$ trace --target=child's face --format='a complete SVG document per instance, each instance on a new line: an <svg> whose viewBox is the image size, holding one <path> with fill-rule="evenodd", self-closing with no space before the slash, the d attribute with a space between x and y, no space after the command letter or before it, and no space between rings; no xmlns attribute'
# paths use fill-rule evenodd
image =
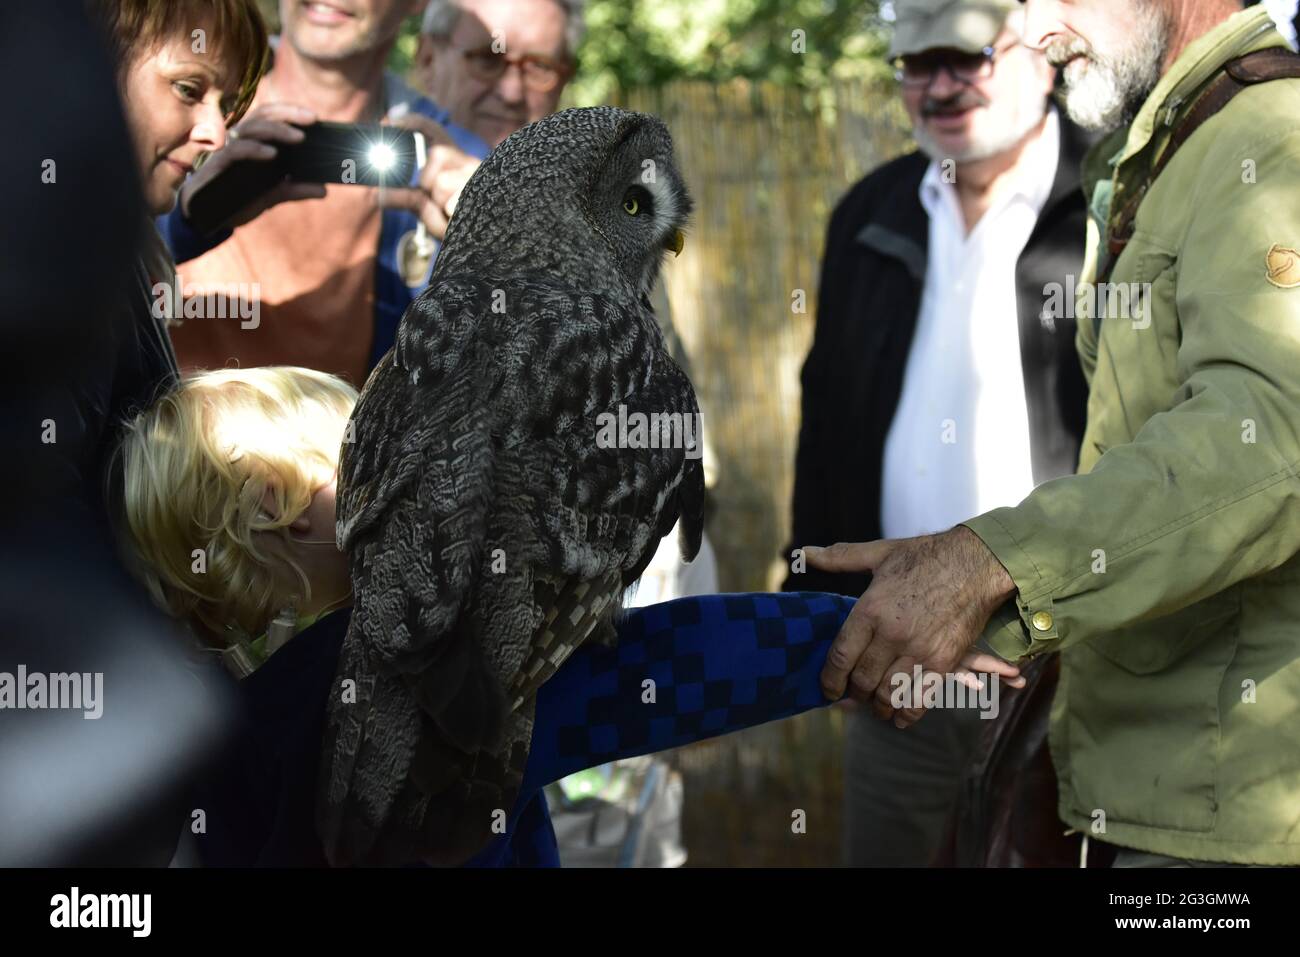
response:
<svg viewBox="0 0 1300 957"><path fill-rule="evenodd" d="M312 616L329 607L342 607L344 598L350 594L351 586L346 555L338 549L335 539L336 473L327 482L315 490L309 505L286 530L287 538L275 538L271 545L277 552L294 561L311 582L311 600L297 605L299 615ZM296 591L296 579L286 574L286 582L293 582L292 588Z"/></svg>
<svg viewBox="0 0 1300 957"><path fill-rule="evenodd" d="M305 610L305 614L313 614L332 604L337 604L342 597L350 594L351 588L347 557L335 544L337 471L326 484L317 489L308 508L301 517L307 519L310 527L303 537L304 541L298 545L299 559L312 582L313 591L312 608ZM294 531L291 527L290 536L293 541Z"/></svg>

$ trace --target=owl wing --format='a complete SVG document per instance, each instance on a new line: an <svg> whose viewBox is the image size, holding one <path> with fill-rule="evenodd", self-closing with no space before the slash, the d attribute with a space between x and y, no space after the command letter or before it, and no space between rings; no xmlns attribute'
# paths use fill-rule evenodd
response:
<svg viewBox="0 0 1300 957"><path fill-rule="evenodd" d="M460 616L476 576L484 542L494 463L492 408L481 396L491 358L491 345L479 341L482 299L476 284L449 282L428 290L409 307L395 346L374 369L356 405L340 456L337 506L337 540L350 557L355 604L328 707L322 759L318 826L331 862L350 863L365 859L394 808L427 722L439 721L450 710L455 727L471 729L478 737L460 744L471 749L501 735L505 693L490 680L474 635L467 632ZM412 681L437 677L428 710L422 710L411 691Z"/></svg>
<svg viewBox="0 0 1300 957"><path fill-rule="evenodd" d="M703 522L704 491L698 401L690 381L668 353L663 332L647 302L621 303L598 297L582 297L559 320L553 345L527 371L528 394L542 396L543 415L531 424L538 444L529 464L538 478L530 486L551 496L536 503L548 568L576 577L616 565L623 571L625 586L636 580L651 560L660 540L682 518L682 554L689 562L698 551ZM660 424L658 441L653 440L654 427L636 432L636 422Z"/></svg>
<svg viewBox="0 0 1300 957"><path fill-rule="evenodd" d="M339 546L346 550L381 519L396 496L410 489L431 457L447 475L476 476L485 466L485 449L475 441L491 424L480 420L488 408L476 398L483 348L475 339L481 328L481 291L475 283L451 282L428 288L407 310L418 318L413 322L404 317L394 348L383 357L369 377L356 405L340 456L337 508ZM437 490L454 510L457 490L443 481Z"/></svg>
<svg viewBox="0 0 1300 957"><path fill-rule="evenodd" d="M679 549L682 560L690 562L698 555L702 539L705 489L702 456L703 449L702 436L696 431L692 450L669 450L651 458L659 467L654 480L669 490L663 505L651 512L659 517L646 549L625 573L625 583L629 585L640 577L652 559L660 541L680 520ZM698 418L699 410L694 388L685 374L665 351L659 367L649 380L648 385L630 398L629 407L648 411L686 408Z"/></svg>

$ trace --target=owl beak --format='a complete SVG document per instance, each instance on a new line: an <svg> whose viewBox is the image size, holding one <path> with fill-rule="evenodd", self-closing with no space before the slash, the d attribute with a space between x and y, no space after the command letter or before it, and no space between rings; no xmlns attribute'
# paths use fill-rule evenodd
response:
<svg viewBox="0 0 1300 957"><path fill-rule="evenodd" d="M681 230L675 229L665 243L665 248L673 251L675 256L679 256L685 244L685 237Z"/></svg>

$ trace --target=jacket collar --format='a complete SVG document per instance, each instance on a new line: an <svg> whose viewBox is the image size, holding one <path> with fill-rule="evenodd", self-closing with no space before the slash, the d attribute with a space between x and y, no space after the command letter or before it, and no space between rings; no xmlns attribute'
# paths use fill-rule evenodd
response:
<svg viewBox="0 0 1300 957"><path fill-rule="evenodd" d="M1218 71L1227 61L1252 51L1273 46L1285 46L1266 7L1260 6L1236 13L1188 45L1161 80L1143 105L1131 126L1121 163L1140 152L1150 143L1157 129L1172 127L1182 107L1190 105L1190 100Z"/></svg>
<svg viewBox="0 0 1300 957"><path fill-rule="evenodd" d="M884 255L900 260L915 279L923 281L926 268L928 240L928 218L920 201L919 190L929 164L928 158L918 150L904 157L900 164L900 178L877 209L868 213L870 218L856 233L857 242Z"/></svg>
<svg viewBox="0 0 1300 957"><path fill-rule="evenodd" d="M1055 180L1043 213L1071 198L1083 188L1082 169L1084 160L1097 139L1096 135L1085 130L1070 120L1061 112L1061 145Z"/></svg>

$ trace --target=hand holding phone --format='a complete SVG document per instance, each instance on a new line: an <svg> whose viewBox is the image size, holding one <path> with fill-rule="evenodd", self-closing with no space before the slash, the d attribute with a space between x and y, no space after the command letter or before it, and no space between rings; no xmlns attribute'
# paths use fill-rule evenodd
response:
<svg viewBox="0 0 1300 957"><path fill-rule="evenodd" d="M416 214L431 237L442 240L464 187L482 162L460 149L445 130L432 119L417 113L409 113L392 121L394 125L413 132L418 138L422 161L418 185L411 188L397 188L385 191L380 198L381 207L407 209Z"/></svg>
<svg viewBox="0 0 1300 957"><path fill-rule="evenodd" d="M242 157L230 156L220 170L190 191L184 211L193 226L205 233L246 222L271 205L289 199L318 198L325 195L324 184L406 186L415 172L419 152L418 135L400 128L371 125L334 123L319 121L300 126L296 119L291 124L279 123L274 130L259 125L254 132L274 133L279 145L260 142L251 148L243 147ZM248 142L241 125L232 147ZM211 163L221 156L214 153Z"/></svg>
<svg viewBox="0 0 1300 957"><path fill-rule="evenodd" d="M280 148L301 143L304 138L302 127L316 122L316 115L309 109L275 102L254 108L230 133L226 146L210 155L182 187L179 198L182 214L205 233L223 226L235 227L251 220L268 208L282 202L323 197L326 190L318 184L286 182L275 168ZM195 223L191 206L194 197L204 192L210 184L219 179L226 183L231 176L245 183L234 192L233 200L225 200L217 194L208 194L200 204L203 224ZM231 201L237 202L241 196L247 200L236 208L228 208Z"/></svg>

